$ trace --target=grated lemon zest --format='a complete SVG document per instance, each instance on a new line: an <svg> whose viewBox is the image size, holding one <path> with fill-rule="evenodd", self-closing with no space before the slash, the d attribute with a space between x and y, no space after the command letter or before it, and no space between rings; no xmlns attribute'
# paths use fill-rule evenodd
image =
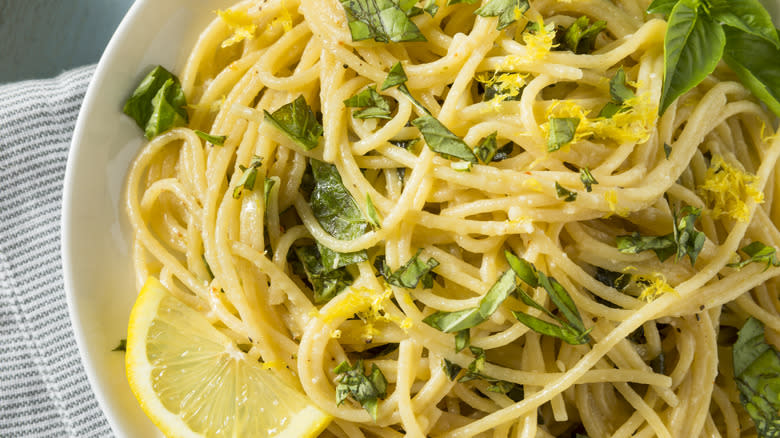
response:
<svg viewBox="0 0 780 438"><path fill-rule="evenodd" d="M392 289L387 286L381 294L372 289L365 287L352 287L346 292L344 292L345 296L341 301L338 306L333 306L323 315L321 315L324 322L328 323L338 319L345 319L357 314L364 323L362 338L367 341L372 340L377 335L381 332L374 325L379 322L391 322L403 327L404 321L400 318L389 315L385 311L383 303L391 297L393 293Z"/></svg>
<svg viewBox="0 0 780 438"><path fill-rule="evenodd" d="M531 190L542 193L544 192L543 188L542 188L540 183L537 179L533 178L528 178L523 181L522 186Z"/></svg>
<svg viewBox="0 0 780 438"><path fill-rule="evenodd" d="M288 10L284 1L282 1L281 13L281 17L274 18L272 25L277 23L281 24L282 27L285 32L291 31L293 27L293 21L291 15Z"/></svg>
<svg viewBox="0 0 780 438"><path fill-rule="evenodd" d="M495 86L498 92L489 102L490 108L496 111L500 110L500 104L510 98L519 96L523 88L527 83L528 74L513 72L495 72L491 74L487 72L483 72L475 76L476 80L488 87Z"/></svg>
<svg viewBox="0 0 780 438"><path fill-rule="evenodd" d="M665 277L659 273L655 273L652 278L643 277L639 277L640 282L643 280L651 283L640 293L638 299L646 302L650 302L661 296L671 293L677 295L677 291L667 283Z"/></svg>
<svg viewBox="0 0 780 438"><path fill-rule="evenodd" d="M749 218L749 209L746 202L749 198L760 204L764 201L764 195L759 186L759 181L757 176L743 171L735 166L725 162L722 156L714 155L706 174L704 183L699 188L699 193L704 198L706 205L710 206L709 213L716 218L726 214L739 222L747 222Z"/></svg>
<svg viewBox="0 0 780 438"><path fill-rule="evenodd" d="M285 369L287 366L283 361L279 360L270 360L272 361L263 362L261 365L263 369L274 369L278 370L281 369Z"/></svg>
<svg viewBox="0 0 780 438"><path fill-rule="evenodd" d="M544 59L556 45L554 45L555 31L550 32L555 28L547 29L544 24L542 17L538 20L539 30L535 33L527 32L523 34L523 38L526 45L527 57L528 59L536 61Z"/></svg>
<svg viewBox="0 0 780 438"><path fill-rule="evenodd" d="M225 22L233 33L231 37L222 42L221 47L225 48L242 41L246 39L248 40L253 38L257 27L250 16L246 12L227 9L229 10L217 10L216 12L221 19Z"/></svg>

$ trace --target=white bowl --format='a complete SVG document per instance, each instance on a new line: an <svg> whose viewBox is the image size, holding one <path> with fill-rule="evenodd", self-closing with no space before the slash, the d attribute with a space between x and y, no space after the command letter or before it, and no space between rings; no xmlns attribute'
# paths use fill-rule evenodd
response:
<svg viewBox="0 0 780 438"><path fill-rule="evenodd" d="M122 114L122 105L143 76L154 66L160 64L172 71L180 71L200 31L214 16L213 11L233 4L237 0L138 0L128 12L113 36L98 65L79 114L66 169L63 201L62 248L65 289L76 338L90 383L113 431L120 437L151 437L160 434L142 412L130 390L125 377L123 354L111 351L126 334L129 313L136 296L132 271L129 227L124 213L122 193L127 168L144 141L142 132L131 119ZM767 1L776 23L780 15L780 0Z"/></svg>

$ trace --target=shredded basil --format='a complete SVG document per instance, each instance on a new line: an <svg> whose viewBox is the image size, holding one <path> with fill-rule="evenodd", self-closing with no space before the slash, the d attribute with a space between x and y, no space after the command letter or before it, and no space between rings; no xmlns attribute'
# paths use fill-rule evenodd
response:
<svg viewBox="0 0 780 438"><path fill-rule="evenodd" d="M344 103L346 107L363 108L353 112L353 117L359 119L367 119L371 118L386 119L391 119L391 111L390 106L386 99L376 91L376 86L370 86L365 89L345 100Z"/></svg>
<svg viewBox="0 0 780 438"><path fill-rule="evenodd" d="M426 289L433 287L433 269L440 264L436 259L431 257L425 263L419 258L423 249L419 249L416 254L407 261L408 262L393 273L388 267L383 256L377 257L375 264L379 272L389 284L399 287L413 289L417 287L418 283L422 282L423 287Z"/></svg>
<svg viewBox="0 0 780 438"><path fill-rule="evenodd" d="M673 233L661 236L643 236L636 232L629 235L617 236L616 241L617 249L624 253L634 254L648 250L654 250L661 263L674 254L676 263L687 254L692 265L694 265L697 257L703 247L706 237L704 233L696 230L694 224L701 214L701 209L686 205L680 212L679 221L677 213L673 214Z"/></svg>
<svg viewBox="0 0 780 438"><path fill-rule="evenodd" d="M664 143L663 147L664 149L665 157L668 159L672 151L672 147L666 143Z"/></svg>
<svg viewBox="0 0 780 438"><path fill-rule="evenodd" d="M513 150L514 146L512 142L506 144L498 149L496 140L497 132L494 132L481 140L477 147L475 147L473 152L479 159L479 160L485 164L501 161L509 157Z"/></svg>
<svg viewBox="0 0 780 438"><path fill-rule="evenodd" d="M125 352L126 350L126 346L127 340L125 339L120 339L119 343L118 344L112 351L118 351Z"/></svg>
<svg viewBox="0 0 780 438"><path fill-rule="evenodd" d="M593 176L588 168L584 167L579 169L580 175L580 179L584 187L587 192L592 192L592 185L599 184L597 180Z"/></svg>
<svg viewBox="0 0 780 438"><path fill-rule="evenodd" d="M423 10L427 13L432 17L434 17L438 11L439 7L436 0L427 0L426 4L423 6Z"/></svg>
<svg viewBox="0 0 780 438"><path fill-rule="evenodd" d="M336 166L314 159L310 159L310 163L314 180L314 186L311 194L310 201L313 214L325 231L337 238L343 240L352 240L368 232L368 223L349 192L344 185L336 167ZM324 267L330 270L367 260L367 254L365 250L349 253L338 253L317 242Z"/></svg>
<svg viewBox="0 0 780 438"><path fill-rule="evenodd" d="M464 329L459 331L455 335L455 352L459 352L469 346L470 342L470 329Z"/></svg>
<svg viewBox="0 0 780 438"><path fill-rule="evenodd" d="M399 61L393 65L388 73L388 75L381 86L381 90L385 90L399 85L405 84L408 80L402 65Z"/></svg>
<svg viewBox="0 0 780 438"><path fill-rule="evenodd" d="M275 179L265 178L264 183L264 201L266 210L268 209L268 205L270 197L270 193L272 189L275 184Z"/></svg>
<svg viewBox="0 0 780 438"><path fill-rule="evenodd" d="M222 146L227 137L223 135L219 136L211 135L199 130L194 130L195 134L199 137L208 142L216 146Z"/></svg>
<svg viewBox="0 0 780 438"><path fill-rule="evenodd" d="M257 170L262 164L262 157L255 155L252 158L248 167L241 165L238 166L242 173L238 180L237 184L234 187L233 193L232 195L234 199L240 199L243 193L244 189L251 191L254 190L254 187L257 175Z"/></svg>
<svg viewBox="0 0 780 438"><path fill-rule="evenodd" d="M147 74L124 105L123 112L135 120L138 125L144 132L147 139L151 139L173 127L185 125L188 121L188 115L186 109L186 98L177 77L159 65Z"/></svg>
<svg viewBox="0 0 780 438"><path fill-rule="evenodd" d="M589 17L582 15L573 24L564 30L558 31L556 33L557 50L568 50L577 54L590 54L594 49L596 39L600 33L606 29L607 21L599 20L591 23Z"/></svg>
<svg viewBox="0 0 780 438"><path fill-rule="evenodd" d="M568 190L562 186L556 181L555 184L556 194L558 199L562 199L565 202L572 202L576 200L577 196L577 192Z"/></svg>
<svg viewBox="0 0 780 438"><path fill-rule="evenodd" d="M632 278L631 274L611 271L600 267L597 267L595 279L607 286L615 289L622 292L630 283Z"/></svg>
<svg viewBox="0 0 780 438"><path fill-rule="evenodd" d="M272 113L264 110L266 120L286 135L305 150L310 150L318 146L318 142L323 133L323 130L314 113L302 95L301 95L293 101L284 105Z"/></svg>
<svg viewBox="0 0 780 438"><path fill-rule="evenodd" d="M442 367L445 373L450 381L454 381L462 369L462 367L452 362L445 358L442 363Z"/></svg>
<svg viewBox="0 0 780 438"><path fill-rule="evenodd" d="M626 76L625 72L621 66L610 81L610 89L611 101L606 104L599 113L598 117L610 118L619 112L623 112L629 109L625 102L635 97L634 93L627 85Z"/></svg>
<svg viewBox="0 0 780 438"><path fill-rule="evenodd" d="M369 223L373 228L377 229L381 229L381 222L378 213L374 204L369 194L366 192L366 209Z"/></svg>
<svg viewBox="0 0 780 438"><path fill-rule="evenodd" d="M427 41L417 26L412 22L407 14L414 5L414 2L406 2L402 3L396 0L340 0L345 11L351 35L353 41L359 41L373 39L378 42L396 42Z"/></svg>
<svg viewBox="0 0 780 438"><path fill-rule="evenodd" d="M488 0L488 2L474 12L477 15L485 17L498 17L497 28L499 30L506 28L520 18L530 7L528 0Z"/></svg>
<svg viewBox="0 0 780 438"><path fill-rule="evenodd" d="M322 304L329 301L353 283L354 278L345 267L341 267L334 269L326 269L322 262L322 257L318 248L314 245L302 246L294 248L295 253L302 265L314 293L314 304Z"/></svg>
<svg viewBox="0 0 780 438"><path fill-rule="evenodd" d="M740 400L755 424L759 437L766 438L780 436L780 378L780 352L764 341L764 328L760 321L751 317L747 321L738 334L738 338L732 350L733 367L736 384L740 392Z"/></svg>
<svg viewBox="0 0 780 438"><path fill-rule="evenodd" d="M558 150L563 146L573 141L578 126L580 122L580 118L559 118L549 117L549 131L547 145L548 152L553 152Z"/></svg>
<svg viewBox="0 0 780 438"><path fill-rule="evenodd" d="M765 263L767 270L770 266L780 266L780 262L777 257L775 248L767 245L759 241L755 241L740 249L740 250L748 256L748 258L743 258L740 262L728 264L728 266L739 269L751 263Z"/></svg>
<svg viewBox="0 0 780 438"><path fill-rule="evenodd" d="M376 420L378 400L386 398L387 392L387 380L376 364L372 364L372 368L370 374L366 375L362 360L358 360L352 368L346 360L341 363L332 371L336 374L336 402L339 406L345 401L347 397L351 397L357 402Z"/></svg>

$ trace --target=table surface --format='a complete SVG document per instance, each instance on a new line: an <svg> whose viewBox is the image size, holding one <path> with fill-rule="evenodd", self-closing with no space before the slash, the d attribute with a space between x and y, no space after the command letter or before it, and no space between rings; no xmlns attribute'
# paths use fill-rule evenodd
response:
<svg viewBox="0 0 780 438"><path fill-rule="evenodd" d="M0 83L29 79L52 77L67 69L97 62L118 24L134 0L0 0L0 79Z"/></svg>

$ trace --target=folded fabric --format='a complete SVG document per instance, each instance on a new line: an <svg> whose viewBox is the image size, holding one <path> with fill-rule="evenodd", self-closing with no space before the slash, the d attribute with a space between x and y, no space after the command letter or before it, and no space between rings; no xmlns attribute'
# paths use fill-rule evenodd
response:
<svg viewBox="0 0 780 438"><path fill-rule="evenodd" d="M79 354L68 313L63 283L60 249L60 224L63 181L69 147L78 113L88 84L94 72L94 65L69 71L51 80L28 81L0 86L0 437L104 437L113 435L88 382Z"/></svg>

